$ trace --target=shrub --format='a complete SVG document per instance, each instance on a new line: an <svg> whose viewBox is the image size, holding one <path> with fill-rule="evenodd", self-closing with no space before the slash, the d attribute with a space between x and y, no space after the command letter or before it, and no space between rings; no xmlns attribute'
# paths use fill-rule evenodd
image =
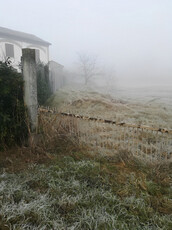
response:
<svg viewBox="0 0 172 230"><path fill-rule="evenodd" d="M25 117L25 109L23 97L23 81L21 73L18 73L11 65L9 60L5 61L7 62L0 62L0 150L1 150L6 146L10 146L14 144L20 144L24 137L26 137L27 133L27 127Z"/></svg>

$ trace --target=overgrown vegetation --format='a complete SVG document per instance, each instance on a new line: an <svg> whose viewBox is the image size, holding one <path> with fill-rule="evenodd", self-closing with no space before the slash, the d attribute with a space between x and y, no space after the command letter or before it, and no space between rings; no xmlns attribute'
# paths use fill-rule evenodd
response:
<svg viewBox="0 0 172 230"><path fill-rule="evenodd" d="M0 150L6 146L11 146L15 144L20 144L27 135L27 126L25 120L26 122L26 113L23 98L23 80L21 74L16 71L11 65L9 60L5 61L7 62L0 62Z"/></svg>
<svg viewBox="0 0 172 230"><path fill-rule="evenodd" d="M83 146L78 140L77 136L71 136L67 129L77 129L77 125L71 120L64 120L56 119L59 121L57 128L52 127L50 116L47 115L47 119L42 119L40 123L42 126L42 136L40 142L30 150L38 154L46 155L54 160L49 165L31 164L26 170L19 173L2 173L0 176L0 219L2 219L2 226L6 225L13 229L21 230L28 229L37 230L41 229L78 230L112 230L116 229L121 230L172 230L172 192L171 188L172 170L172 163L165 163L147 164L134 157L128 152L119 150L118 154L111 156L103 156L91 154L87 151L87 146ZM53 120L57 118L54 115Z"/></svg>
<svg viewBox="0 0 172 230"><path fill-rule="evenodd" d="M24 105L23 93L23 81L22 74L18 72L12 66L10 60L6 60L5 62L0 62L0 150L4 149L5 145L6 146L10 147L16 144L21 144L24 139L26 138L28 131L27 127L28 123L26 117L26 109ZM51 90L49 80L49 70L47 65L41 63L37 65L37 81L38 103L42 106L48 98L49 98L51 94Z"/></svg>
<svg viewBox="0 0 172 230"><path fill-rule="evenodd" d="M44 65L43 63L38 63L36 69L37 67L37 89L38 101L39 105L44 105L44 104L46 101L51 95L52 94L49 80L49 70L48 65Z"/></svg>

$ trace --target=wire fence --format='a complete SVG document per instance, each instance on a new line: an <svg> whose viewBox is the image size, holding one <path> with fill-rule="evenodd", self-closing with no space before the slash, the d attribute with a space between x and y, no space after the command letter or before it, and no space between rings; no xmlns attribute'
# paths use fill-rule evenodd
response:
<svg viewBox="0 0 172 230"><path fill-rule="evenodd" d="M55 109L39 107L39 115L41 118L41 125L45 128L51 126L54 130L54 131L58 130L60 126L74 139L83 144L86 144L89 148L91 152L96 153L103 155L112 155L116 153L121 149L125 150L140 158L144 158L144 159L149 161L170 160L172 159L172 130L161 128L155 128L147 126L133 124L129 124L124 122L118 122L110 120L102 119L69 113L59 112Z"/></svg>

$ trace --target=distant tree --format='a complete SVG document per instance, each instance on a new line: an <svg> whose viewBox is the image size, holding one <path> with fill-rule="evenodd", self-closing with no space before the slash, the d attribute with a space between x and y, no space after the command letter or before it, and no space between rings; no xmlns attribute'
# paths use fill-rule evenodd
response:
<svg viewBox="0 0 172 230"><path fill-rule="evenodd" d="M78 55L79 67L81 72L84 79L85 86L86 85L87 85L93 77L94 77L100 74L99 72L98 74L97 63L97 58L95 57L91 57L85 54L83 54L79 53Z"/></svg>

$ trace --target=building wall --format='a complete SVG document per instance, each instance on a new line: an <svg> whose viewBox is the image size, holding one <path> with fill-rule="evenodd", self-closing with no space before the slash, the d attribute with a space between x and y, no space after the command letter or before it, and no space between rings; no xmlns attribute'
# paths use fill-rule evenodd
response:
<svg viewBox="0 0 172 230"><path fill-rule="evenodd" d="M49 78L52 92L55 93L55 91L63 87L64 85L63 67L63 66L58 63L54 61L50 61L49 64Z"/></svg>
<svg viewBox="0 0 172 230"><path fill-rule="evenodd" d="M6 54L5 45L6 43L11 44L14 46L14 58L11 58L11 59L13 66L17 68L21 61L22 51L23 47L24 48L36 49L39 50L40 54L40 61L46 64L49 62L49 48L48 46L38 45L33 44L19 41L9 39L1 38L0 39L0 60L6 60Z"/></svg>

